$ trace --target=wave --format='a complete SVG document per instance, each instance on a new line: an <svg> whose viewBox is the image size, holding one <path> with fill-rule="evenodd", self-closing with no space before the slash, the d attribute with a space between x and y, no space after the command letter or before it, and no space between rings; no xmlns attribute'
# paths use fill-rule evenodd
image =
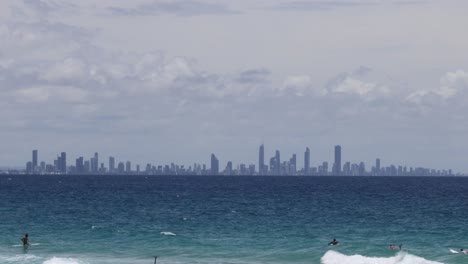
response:
<svg viewBox="0 0 468 264"><path fill-rule="evenodd" d="M371 257L359 255L354 255L348 256L332 250L329 250L321 259L321 264L340 264L344 263L351 264L442 264L442 263L434 261L427 260L421 257L416 256L405 252L400 252L395 256L386 258L384 257Z"/></svg>
<svg viewBox="0 0 468 264"><path fill-rule="evenodd" d="M45 264L85 264L85 262L82 262L72 258L62 258L54 257L52 258L47 260L42 263Z"/></svg>
<svg viewBox="0 0 468 264"><path fill-rule="evenodd" d="M171 232L160 232L161 235L172 236L176 236L176 234Z"/></svg>
<svg viewBox="0 0 468 264"><path fill-rule="evenodd" d="M0 256L0 263L31 263L31 262L39 260L40 258L34 255L30 254L19 254L21 255L7 256Z"/></svg>

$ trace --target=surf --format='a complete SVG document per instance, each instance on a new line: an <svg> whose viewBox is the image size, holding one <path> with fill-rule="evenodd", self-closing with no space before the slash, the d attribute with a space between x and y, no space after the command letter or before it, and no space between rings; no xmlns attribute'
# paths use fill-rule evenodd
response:
<svg viewBox="0 0 468 264"><path fill-rule="evenodd" d="M86 264L86 262L82 262L72 258L66 258L52 257L52 258L47 260L42 263L45 264Z"/></svg>
<svg viewBox="0 0 468 264"><path fill-rule="evenodd" d="M340 264L344 263L351 264L442 264L441 262L431 261L418 256L413 255L405 252L400 252L396 255L392 257L372 257L360 255L346 255L329 249L321 259L321 264Z"/></svg>

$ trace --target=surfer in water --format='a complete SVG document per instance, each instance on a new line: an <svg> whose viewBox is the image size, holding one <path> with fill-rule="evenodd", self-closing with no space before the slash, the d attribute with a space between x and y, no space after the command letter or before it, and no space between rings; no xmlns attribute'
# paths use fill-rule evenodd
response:
<svg viewBox="0 0 468 264"><path fill-rule="evenodd" d="M23 242L23 246L29 246L30 245L28 241L28 235L26 232L25 236L20 240Z"/></svg>
<svg viewBox="0 0 468 264"><path fill-rule="evenodd" d="M335 246L339 245L339 243L334 237L333 241L329 242L328 245L332 245Z"/></svg>
<svg viewBox="0 0 468 264"><path fill-rule="evenodd" d="M463 249L460 249L460 253L467 254L468 254L468 252Z"/></svg>
<svg viewBox="0 0 468 264"><path fill-rule="evenodd" d="M397 250L397 248L392 244L390 244L389 248L392 250ZM402 245L401 243L398 247L399 250L402 250L403 243Z"/></svg>

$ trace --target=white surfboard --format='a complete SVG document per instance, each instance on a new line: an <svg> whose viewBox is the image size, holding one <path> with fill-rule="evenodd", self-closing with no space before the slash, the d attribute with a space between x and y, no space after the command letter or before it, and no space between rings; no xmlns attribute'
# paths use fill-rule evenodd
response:
<svg viewBox="0 0 468 264"><path fill-rule="evenodd" d="M459 253L459 252L452 249L449 249L451 253L455 254Z"/></svg>

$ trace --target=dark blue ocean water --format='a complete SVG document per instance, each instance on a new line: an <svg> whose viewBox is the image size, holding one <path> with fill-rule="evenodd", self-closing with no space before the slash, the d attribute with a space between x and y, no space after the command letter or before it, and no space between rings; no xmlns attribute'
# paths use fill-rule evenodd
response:
<svg viewBox="0 0 468 264"><path fill-rule="evenodd" d="M468 248L468 178L388 177L227 177L85 176L0 176L0 263L153 263L155 255L159 256L158 263L415 263L468 263L468 255L450 253L449 249ZM26 249L20 246L20 239L27 231L30 235L31 246ZM389 244L404 244L402 253L388 249ZM333 237L340 241L340 246L332 247L326 245Z"/></svg>

